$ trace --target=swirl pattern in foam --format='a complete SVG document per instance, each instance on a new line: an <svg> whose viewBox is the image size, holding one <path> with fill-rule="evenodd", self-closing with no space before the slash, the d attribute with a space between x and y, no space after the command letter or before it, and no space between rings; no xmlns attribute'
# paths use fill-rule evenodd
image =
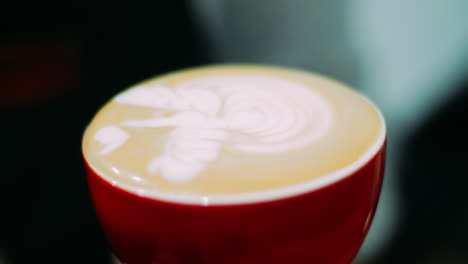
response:
<svg viewBox="0 0 468 264"><path fill-rule="evenodd" d="M103 145L100 155L108 155L124 144L130 137L124 129L156 129L167 128L171 129L166 138L163 149L160 153L155 152L155 156L147 165L147 171L151 174L158 173L169 182L180 183L191 181L201 174L214 160L218 159L223 148L240 152L272 154L286 152L305 147L324 136L332 124L333 116L331 108L326 99L303 84L282 78L266 75L234 75L230 74L199 77L182 82L173 87L169 87L156 83L139 85L117 96L114 101L120 104L152 108L157 112L164 111L165 115L157 114L151 119L129 120L98 129L93 138Z"/></svg>

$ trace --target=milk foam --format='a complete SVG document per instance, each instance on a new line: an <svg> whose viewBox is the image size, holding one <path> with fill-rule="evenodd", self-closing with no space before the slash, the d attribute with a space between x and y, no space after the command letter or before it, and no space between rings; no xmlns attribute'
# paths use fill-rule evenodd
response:
<svg viewBox="0 0 468 264"><path fill-rule="evenodd" d="M141 120L129 120L99 129L93 137L104 146L99 155L106 155L116 150L128 140L129 136L123 129L155 129L167 127L172 129L167 136L163 151L147 164L147 173L154 174L158 173L169 182L180 183L191 181L197 177L215 160L219 158L222 148L243 152L273 154L291 151L305 147L324 136L332 125L333 115L330 105L322 96L303 85L292 81L269 76L255 75L221 75L218 76L201 77L182 82L175 87L169 87L159 84L145 84L132 88L114 98L116 103L152 108L156 111L164 111L167 115L157 115L153 118Z"/></svg>
<svg viewBox="0 0 468 264"><path fill-rule="evenodd" d="M129 137L129 136L126 132L119 128L115 126L108 126L102 128L94 135L94 139L100 142L104 147L100 152L101 155L105 155L110 153L117 149L119 147L126 142Z"/></svg>

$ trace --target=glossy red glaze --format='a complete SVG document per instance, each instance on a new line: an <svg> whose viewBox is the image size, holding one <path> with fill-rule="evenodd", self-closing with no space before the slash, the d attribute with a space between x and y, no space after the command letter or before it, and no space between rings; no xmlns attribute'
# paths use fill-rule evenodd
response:
<svg viewBox="0 0 468 264"><path fill-rule="evenodd" d="M87 165L88 180L97 215L116 255L124 262L129 264L170 263L211 263L215 264L246 263L279 263L283 264L316 263L350 263L358 250L370 226L378 200L382 182L384 163L385 145L381 150L358 171L335 183L322 188L288 198L257 203L234 205L211 205L207 206L178 204L142 197L113 186L101 178Z"/></svg>

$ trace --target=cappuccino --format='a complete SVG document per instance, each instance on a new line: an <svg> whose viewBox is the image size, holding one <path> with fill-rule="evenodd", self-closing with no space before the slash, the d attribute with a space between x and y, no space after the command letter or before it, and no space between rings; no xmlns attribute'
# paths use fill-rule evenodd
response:
<svg viewBox="0 0 468 264"><path fill-rule="evenodd" d="M116 186L139 195L173 201L211 203L222 203L223 197L254 197L258 194L285 193L292 189L329 184L339 179L342 171L358 169L363 159L369 159L384 142L385 126L381 115L371 103L345 85L315 74L277 67L244 65L220 65L190 69L161 76L140 83L122 92L109 101L96 115L86 130L83 140L83 153L86 161L103 179Z"/></svg>

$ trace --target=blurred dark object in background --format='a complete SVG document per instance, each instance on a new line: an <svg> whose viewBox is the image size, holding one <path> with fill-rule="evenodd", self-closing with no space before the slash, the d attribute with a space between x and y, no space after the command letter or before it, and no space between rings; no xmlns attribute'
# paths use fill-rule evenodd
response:
<svg viewBox="0 0 468 264"><path fill-rule="evenodd" d="M106 263L110 261L109 249L95 217L88 193L85 175L82 166L80 145L83 131L97 109L114 94L129 85L163 72L204 63L206 58L184 1L166 1L147 4L137 1L120 4L105 5L98 2L84 1L73 3L58 1L22 1L5 4L0 10L0 113L2 118L0 164L1 170L0 213L0 253L11 263Z"/></svg>
<svg viewBox="0 0 468 264"><path fill-rule="evenodd" d="M27 43L23 42L10 44L5 44L0 47L0 85L1 89L0 106L15 108L27 104L36 104L51 100L56 96L63 94L78 86L78 61L76 47L74 47L72 42L64 40L35 40Z"/></svg>
<svg viewBox="0 0 468 264"><path fill-rule="evenodd" d="M427 120L407 138L404 151L401 159L400 176L401 180L402 198L405 202L401 230L393 242L393 246L386 250L386 254L379 263L413 263L456 264L468 263L468 199L467 194L468 179L466 170L468 142L468 73L461 82L456 84L458 93L440 109L435 109L432 116Z"/></svg>

